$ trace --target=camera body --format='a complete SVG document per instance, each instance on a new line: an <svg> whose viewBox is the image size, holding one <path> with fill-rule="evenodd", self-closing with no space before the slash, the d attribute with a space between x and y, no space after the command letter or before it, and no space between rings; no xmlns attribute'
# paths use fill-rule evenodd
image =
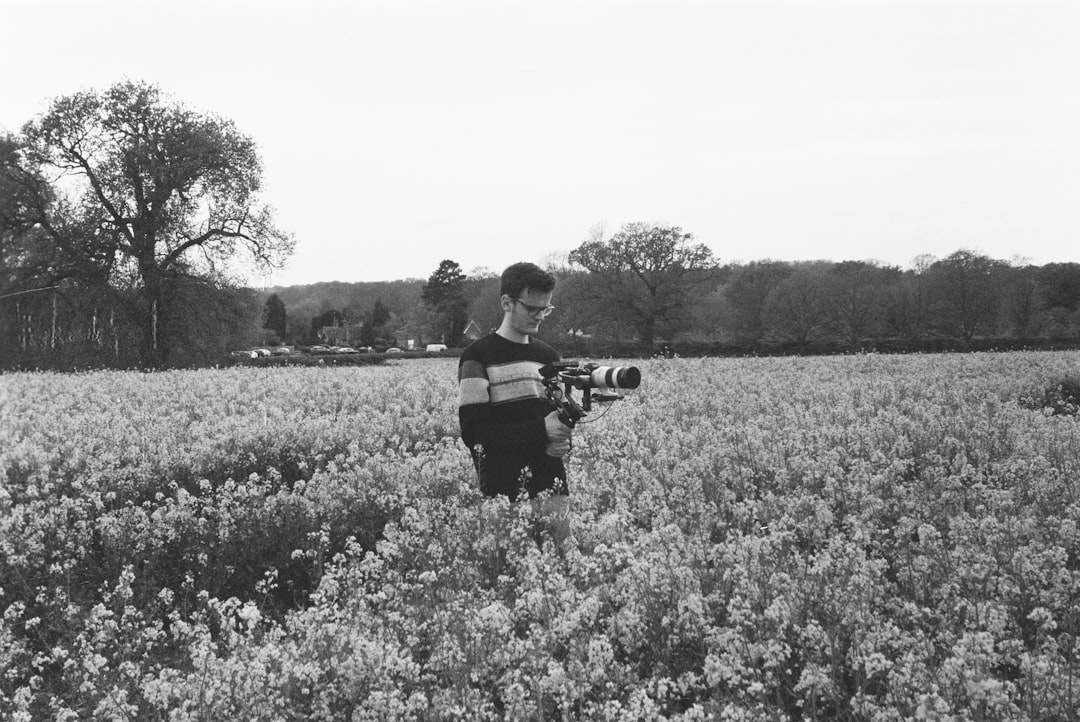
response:
<svg viewBox="0 0 1080 722"><path fill-rule="evenodd" d="M640 370L634 366L614 367L576 361L561 361L543 366L540 371L549 404L558 411L561 422L572 428L591 411L593 403L610 402L625 398L621 392L637 389L641 380ZM571 393L575 389L581 392L581 402L577 401Z"/></svg>

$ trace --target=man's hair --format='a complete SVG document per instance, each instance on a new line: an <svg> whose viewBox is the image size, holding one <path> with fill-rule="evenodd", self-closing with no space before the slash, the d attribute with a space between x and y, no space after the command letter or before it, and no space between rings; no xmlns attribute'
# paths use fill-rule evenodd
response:
<svg viewBox="0 0 1080 722"><path fill-rule="evenodd" d="M506 268L501 277L500 294L515 298L520 297L526 290L544 293L553 291L557 280L555 276L532 263L520 262Z"/></svg>

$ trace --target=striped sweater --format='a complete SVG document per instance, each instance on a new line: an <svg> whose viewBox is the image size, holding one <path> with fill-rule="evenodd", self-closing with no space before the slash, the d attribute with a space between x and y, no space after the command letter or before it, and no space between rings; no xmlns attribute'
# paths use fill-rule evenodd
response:
<svg viewBox="0 0 1080 722"><path fill-rule="evenodd" d="M528 344L514 343L494 333L469 344L459 360L459 417L462 439L470 451L478 473L481 491L488 496L503 494L516 499L523 488L531 498L544 489L566 494L566 470L561 458L550 457L545 452L547 437L544 418L551 410L547 404L539 370L544 365L559 360L558 354L551 346L533 337Z"/></svg>

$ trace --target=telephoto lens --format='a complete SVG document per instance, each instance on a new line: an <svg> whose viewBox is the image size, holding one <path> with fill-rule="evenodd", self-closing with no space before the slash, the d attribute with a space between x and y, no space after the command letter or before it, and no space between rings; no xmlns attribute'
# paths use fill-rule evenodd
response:
<svg viewBox="0 0 1080 722"><path fill-rule="evenodd" d="M641 381L641 374L639 369L633 366L617 367L599 366L592 370L590 377L591 385L595 388L609 390L632 390L637 389Z"/></svg>

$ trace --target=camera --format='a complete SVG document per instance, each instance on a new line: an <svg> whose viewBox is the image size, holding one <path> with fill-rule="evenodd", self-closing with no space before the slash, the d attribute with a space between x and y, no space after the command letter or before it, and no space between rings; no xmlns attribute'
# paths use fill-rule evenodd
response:
<svg viewBox="0 0 1080 722"><path fill-rule="evenodd" d="M593 403L616 401L623 398L622 392L638 389L641 381L641 371L635 366L603 366L593 363L583 363L576 361L564 361L545 365L540 370L548 401L554 410L559 411L559 418L565 424L573 428L591 409ZM574 399L571 393L575 388L583 393L581 403Z"/></svg>
<svg viewBox="0 0 1080 722"><path fill-rule="evenodd" d="M634 390L639 387L641 380L641 374L639 369L633 366L617 367L588 365L585 367L594 366L590 369L589 380L592 388L614 391L627 390Z"/></svg>

